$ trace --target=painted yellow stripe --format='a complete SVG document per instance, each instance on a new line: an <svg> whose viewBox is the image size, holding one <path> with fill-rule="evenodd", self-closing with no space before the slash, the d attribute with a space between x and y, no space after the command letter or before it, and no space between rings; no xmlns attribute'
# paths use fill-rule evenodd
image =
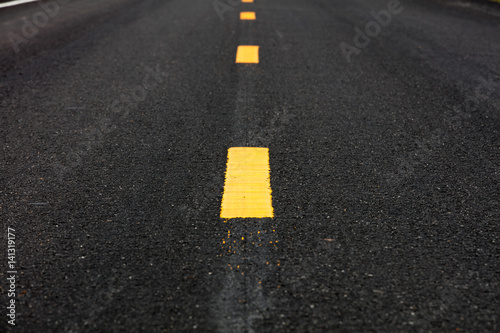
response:
<svg viewBox="0 0 500 333"><path fill-rule="evenodd" d="M244 147L234 147L228 149L228 156L224 191L222 199L220 218L260 218L273 217L273 212L270 179L269 152L268 148Z"/></svg>
<svg viewBox="0 0 500 333"><path fill-rule="evenodd" d="M259 46L251 45L240 45L237 50L236 59L236 63L259 63Z"/></svg>
<svg viewBox="0 0 500 333"><path fill-rule="evenodd" d="M242 3L252 3L255 1L253 0L241 0Z"/></svg>
<svg viewBox="0 0 500 333"><path fill-rule="evenodd" d="M240 20L256 20L256 16L255 12L241 12L240 15Z"/></svg>

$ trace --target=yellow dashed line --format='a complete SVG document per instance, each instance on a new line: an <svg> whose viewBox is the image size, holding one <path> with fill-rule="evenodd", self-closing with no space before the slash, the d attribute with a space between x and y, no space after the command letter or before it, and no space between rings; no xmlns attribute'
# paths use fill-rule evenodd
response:
<svg viewBox="0 0 500 333"><path fill-rule="evenodd" d="M220 218L260 218L273 217L273 212L270 179L269 152L268 148L242 147L233 147L228 150L228 157L224 191L222 201Z"/></svg>
<svg viewBox="0 0 500 333"><path fill-rule="evenodd" d="M256 16L255 12L241 12L240 15L240 20L256 20Z"/></svg>
<svg viewBox="0 0 500 333"><path fill-rule="evenodd" d="M238 46L236 57L236 63L259 63L259 46L251 45L240 45L242 46Z"/></svg>

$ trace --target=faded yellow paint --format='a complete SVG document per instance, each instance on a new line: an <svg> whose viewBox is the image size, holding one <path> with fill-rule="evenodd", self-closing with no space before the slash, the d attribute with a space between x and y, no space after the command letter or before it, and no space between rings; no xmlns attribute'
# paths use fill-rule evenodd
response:
<svg viewBox="0 0 500 333"><path fill-rule="evenodd" d="M272 199L270 181L269 151L268 148L245 147L229 147L224 190L222 200L220 217L228 219L233 218L260 218L273 217Z"/></svg>
<svg viewBox="0 0 500 333"><path fill-rule="evenodd" d="M236 63L259 63L259 46L251 45L241 45L239 46L238 46L236 58Z"/></svg>

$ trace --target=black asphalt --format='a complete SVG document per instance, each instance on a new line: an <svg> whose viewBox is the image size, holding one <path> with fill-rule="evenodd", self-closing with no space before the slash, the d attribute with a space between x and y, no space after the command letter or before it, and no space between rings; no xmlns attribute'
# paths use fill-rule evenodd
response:
<svg viewBox="0 0 500 333"><path fill-rule="evenodd" d="M106 0L87 0L60 5L56 14L28 37L22 31L42 10L38 3L0 10L0 136L1 300L1 332L500 332L500 10L493 4L441 0L401 1L390 21L373 34L347 61L340 45L354 49L356 31L375 19L370 11L388 10L395 0L255 0L255 4L214 2L227 10L219 16L212 0ZM219 217L228 147L269 147L274 218L224 220ZM15 229L16 296L9 297L7 228ZM234 64L237 45L260 45L260 64ZM257 21L240 22L239 11L255 10ZM8 304L15 299L15 327L8 323Z"/></svg>

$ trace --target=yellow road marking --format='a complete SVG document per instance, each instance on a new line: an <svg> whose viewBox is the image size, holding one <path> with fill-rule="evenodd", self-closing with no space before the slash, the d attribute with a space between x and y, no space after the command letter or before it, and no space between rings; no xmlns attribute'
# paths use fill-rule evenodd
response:
<svg viewBox="0 0 500 333"><path fill-rule="evenodd" d="M240 45L237 50L236 59L236 63L259 63L259 46L251 45Z"/></svg>
<svg viewBox="0 0 500 333"><path fill-rule="evenodd" d="M229 147L224 190L222 200L220 217L228 219L233 218L259 218L274 217L273 212L270 179L269 152L268 148L244 147Z"/></svg>
<svg viewBox="0 0 500 333"><path fill-rule="evenodd" d="M256 19L256 15L255 12L241 12L240 15L240 20L254 20Z"/></svg>
<svg viewBox="0 0 500 333"><path fill-rule="evenodd" d="M252 3L255 1L253 0L241 0L242 3Z"/></svg>

